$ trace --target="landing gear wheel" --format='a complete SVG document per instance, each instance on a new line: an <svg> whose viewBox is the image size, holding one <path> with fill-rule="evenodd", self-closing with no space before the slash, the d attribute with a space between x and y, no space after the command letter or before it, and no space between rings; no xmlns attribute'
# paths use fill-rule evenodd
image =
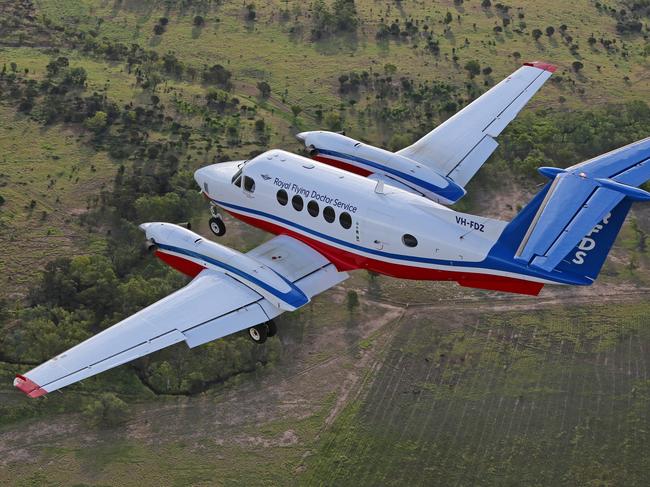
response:
<svg viewBox="0 0 650 487"><path fill-rule="evenodd" d="M249 336L255 343L260 344L264 343L267 338L269 329L266 323L262 323L264 324L257 325L248 329Z"/></svg>
<svg viewBox="0 0 650 487"><path fill-rule="evenodd" d="M212 217L214 218L210 218L209 222L210 230L217 236L222 236L226 233L226 228L224 222L219 218Z"/></svg>
<svg viewBox="0 0 650 487"><path fill-rule="evenodd" d="M267 337L272 337L276 335L277 331L277 327L274 321L272 320L271 320L266 323L268 330Z"/></svg>

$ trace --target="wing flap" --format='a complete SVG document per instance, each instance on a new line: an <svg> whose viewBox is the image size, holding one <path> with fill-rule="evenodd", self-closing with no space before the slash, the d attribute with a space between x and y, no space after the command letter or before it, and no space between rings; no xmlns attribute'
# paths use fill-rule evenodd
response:
<svg viewBox="0 0 650 487"><path fill-rule="evenodd" d="M449 172L448 177L458 184L464 187L479 170L483 164L498 147L498 143L492 138L486 135L459 163L458 165Z"/></svg>
<svg viewBox="0 0 650 487"><path fill-rule="evenodd" d="M223 316L213 319L184 331L183 336L189 347L192 348L237 332L255 325L267 321L272 318L267 315L258 302L252 304L233 311ZM267 302L270 308L279 315L282 311L265 300L259 300Z"/></svg>
<svg viewBox="0 0 650 487"><path fill-rule="evenodd" d="M446 175L462 186L466 185L499 144L492 138L499 135L551 75L554 70L553 66L540 63L530 63L520 68L510 76L503 80L466 107L432 131L410 146L400 150L399 154L414 160L432 169L440 174Z"/></svg>

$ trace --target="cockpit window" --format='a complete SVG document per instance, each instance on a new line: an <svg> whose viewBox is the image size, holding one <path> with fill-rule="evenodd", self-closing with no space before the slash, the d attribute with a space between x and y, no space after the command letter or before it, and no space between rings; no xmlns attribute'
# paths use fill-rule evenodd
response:
<svg viewBox="0 0 650 487"><path fill-rule="evenodd" d="M241 182L242 168L240 168L234 175L232 178L231 182L236 185L236 186L241 187Z"/></svg>
<svg viewBox="0 0 650 487"><path fill-rule="evenodd" d="M207 194L209 194L209 190L208 183L206 182L204 182L204 192Z"/></svg>
<svg viewBox="0 0 650 487"><path fill-rule="evenodd" d="M248 176L244 176L244 189L249 192L251 192L251 193L255 191L255 183L254 179Z"/></svg>

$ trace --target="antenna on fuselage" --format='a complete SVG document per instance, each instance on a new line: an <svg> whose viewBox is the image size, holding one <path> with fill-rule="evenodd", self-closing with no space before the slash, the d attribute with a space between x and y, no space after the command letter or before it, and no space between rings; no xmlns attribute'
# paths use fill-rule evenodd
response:
<svg viewBox="0 0 650 487"><path fill-rule="evenodd" d="M380 176L377 180L377 182L374 191L378 194L384 194L384 182L382 178Z"/></svg>

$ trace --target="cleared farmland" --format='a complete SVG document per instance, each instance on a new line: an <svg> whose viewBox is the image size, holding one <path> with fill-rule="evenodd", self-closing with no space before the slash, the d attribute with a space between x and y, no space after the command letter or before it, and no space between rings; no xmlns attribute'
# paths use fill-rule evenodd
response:
<svg viewBox="0 0 650 487"><path fill-rule="evenodd" d="M648 374L650 342L648 303L615 308L603 306L534 310L527 312L481 312L466 309L419 309L405 316L376 376L369 378L363 395L349 405L322 441L319 450L306 461L305 485L321 482L326 485L585 485L590 482L621 485L643 485L650 477L647 446L650 415L647 406L650 389Z"/></svg>

